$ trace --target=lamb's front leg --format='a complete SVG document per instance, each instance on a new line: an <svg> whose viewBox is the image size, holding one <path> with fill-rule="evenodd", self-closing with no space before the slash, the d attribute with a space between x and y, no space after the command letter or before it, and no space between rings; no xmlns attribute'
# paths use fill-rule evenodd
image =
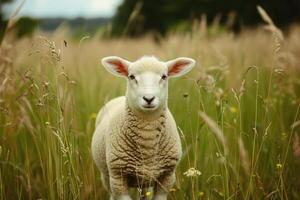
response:
<svg viewBox="0 0 300 200"><path fill-rule="evenodd" d="M167 195L169 191L173 186L176 179L174 171L173 173L164 176L160 178L156 184L155 191L153 198L153 200L167 200Z"/></svg>
<svg viewBox="0 0 300 200"><path fill-rule="evenodd" d="M111 196L110 200L132 200L130 196L129 197L128 189L128 185L126 177L120 175L112 174L110 177L110 184Z"/></svg>

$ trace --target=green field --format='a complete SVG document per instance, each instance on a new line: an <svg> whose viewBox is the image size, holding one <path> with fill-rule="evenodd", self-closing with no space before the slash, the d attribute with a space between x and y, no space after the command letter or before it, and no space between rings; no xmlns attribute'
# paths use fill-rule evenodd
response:
<svg viewBox="0 0 300 200"><path fill-rule="evenodd" d="M204 27L200 24L189 33L173 33L157 41L148 36L132 39L125 38L105 39L97 34L91 37L84 37L80 40L73 39L67 29L61 28L50 34L36 32L32 37L17 39L8 34L1 46L0 63L0 199L108 199L108 194L101 185L100 174L92 160L90 147L97 111L110 99L124 94L126 81L111 75L100 65L100 59L105 56L116 55L133 61L144 55L155 55L164 61L181 56L193 57L197 62L196 67L186 77L169 80L169 107L175 118L181 135L183 150L183 156L176 173L178 182L170 192L169 199L185 200L208 199L300 199L300 145L299 140L300 110L300 28L295 26L285 31L284 38L276 27L269 25L267 30L263 27L252 30L244 30L238 35L222 30L218 27ZM191 168L199 170L202 174L189 177L183 174Z"/></svg>

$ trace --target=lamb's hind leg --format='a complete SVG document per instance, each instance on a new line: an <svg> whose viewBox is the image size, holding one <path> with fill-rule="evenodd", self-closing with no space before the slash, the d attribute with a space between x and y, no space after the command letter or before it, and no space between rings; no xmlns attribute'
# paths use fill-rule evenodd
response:
<svg viewBox="0 0 300 200"><path fill-rule="evenodd" d="M176 180L175 173L174 173L161 177L158 181L158 183L156 183L154 197L153 195L153 200L167 200L167 195L169 191L173 186Z"/></svg>
<svg viewBox="0 0 300 200"><path fill-rule="evenodd" d="M110 187L109 176L103 173L101 175L101 179L103 187L107 190L106 191L110 193L111 194L110 189ZM113 199L112 195L110 195L110 200L114 200L114 197Z"/></svg>
<svg viewBox="0 0 300 200"><path fill-rule="evenodd" d="M111 194L110 196L110 200L132 200L130 199L129 199L125 196L127 195L122 195L114 197L113 196L111 193L110 186L110 179L108 173L102 173L101 176L101 180L104 188Z"/></svg>
<svg viewBox="0 0 300 200"><path fill-rule="evenodd" d="M103 187L109 192L110 192L110 188L109 177L107 174L101 173L101 179Z"/></svg>
<svg viewBox="0 0 300 200"><path fill-rule="evenodd" d="M111 194L112 195L110 200L132 200L130 196L129 195L128 188L128 184L126 180L127 179L123 177L118 175L111 175L109 180L110 184Z"/></svg>

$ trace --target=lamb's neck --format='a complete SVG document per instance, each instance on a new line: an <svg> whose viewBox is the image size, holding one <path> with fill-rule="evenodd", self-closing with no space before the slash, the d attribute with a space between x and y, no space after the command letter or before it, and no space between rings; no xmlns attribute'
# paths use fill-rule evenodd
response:
<svg viewBox="0 0 300 200"><path fill-rule="evenodd" d="M123 133L126 139L127 144L133 148L135 155L146 162L145 160L150 160L155 158L155 155L158 155L159 148L158 148L163 138L165 138L165 130L166 123L165 112L162 112L160 116L154 120L149 121L149 120L142 118L134 112L131 108L127 106L126 109L126 114L124 128L125 131Z"/></svg>
<svg viewBox="0 0 300 200"><path fill-rule="evenodd" d="M165 130L165 125L166 117L165 119L166 113L166 109L161 109L161 111L154 116L150 116L152 117L150 119L149 116L142 115L138 113L127 105L126 106L126 125L130 127L129 128L133 129L136 128L135 132L137 133L146 132L150 131L148 132L154 131L160 133Z"/></svg>

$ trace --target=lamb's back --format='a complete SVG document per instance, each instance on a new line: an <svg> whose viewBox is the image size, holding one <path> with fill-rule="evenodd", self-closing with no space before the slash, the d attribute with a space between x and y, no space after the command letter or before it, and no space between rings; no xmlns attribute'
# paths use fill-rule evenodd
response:
<svg viewBox="0 0 300 200"><path fill-rule="evenodd" d="M96 120L96 128L105 116L106 119L107 117L111 118L115 113L115 112L119 110L123 107L124 109L125 105L125 96L121 96L116 98L115 98L106 103L100 110L97 115Z"/></svg>

